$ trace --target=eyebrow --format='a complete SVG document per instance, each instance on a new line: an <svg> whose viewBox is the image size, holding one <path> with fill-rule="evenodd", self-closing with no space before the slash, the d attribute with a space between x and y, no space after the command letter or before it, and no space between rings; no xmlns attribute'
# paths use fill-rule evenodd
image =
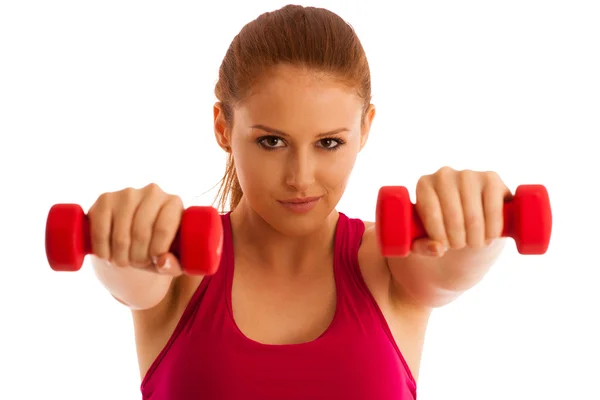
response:
<svg viewBox="0 0 600 400"><path fill-rule="evenodd" d="M256 124L258 125L252 125L251 128L258 129L262 130L269 133L285 137L290 137L290 135L284 132L261 124ZM324 137L333 135L346 131L351 131L347 128L339 128L334 130L326 132L320 133L316 136L319 137Z"/></svg>

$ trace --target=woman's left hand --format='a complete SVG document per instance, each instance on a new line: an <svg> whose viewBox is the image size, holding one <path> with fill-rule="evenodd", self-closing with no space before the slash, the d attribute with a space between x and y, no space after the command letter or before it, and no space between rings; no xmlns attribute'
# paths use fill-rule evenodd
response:
<svg viewBox="0 0 600 400"><path fill-rule="evenodd" d="M424 176L419 179L416 189L416 210L429 237L413 241L412 252L423 255L442 256L449 249L459 250L465 248L479 249L487 246L495 239L500 238L503 227L503 209L504 203L512 194L496 172L478 172L470 170L457 171L449 167L443 167L433 174Z"/></svg>

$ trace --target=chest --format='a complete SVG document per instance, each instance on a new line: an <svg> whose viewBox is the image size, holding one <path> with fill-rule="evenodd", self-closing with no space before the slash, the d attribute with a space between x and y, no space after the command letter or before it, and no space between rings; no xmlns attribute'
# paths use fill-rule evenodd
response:
<svg viewBox="0 0 600 400"><path fill-rule="evenodd" d="M199 346L195 353L182 351L177 357L165 359L167 367L161 381L148 390L160 398L179 399L189 398L193 394L209 399L273 399L303 400L307 399L414 400L414 386L387 338L381 334L359 336L357 332L343 333L333 332L311 343L279 346L256 345L229 334L213 343ZM186 365L184 370L175 365Z"/></svg>
<svg viewBox="0 0 600 400"><path fill-rule="evenodd" d="M336 284L332 266L319 272L304 276L288 277L276 277L239 265L234 272L231 291L231 301L234 322L243 335L251 340L265 344L295 344L309 342L319 337L332 323L336 310Z"/></svg>

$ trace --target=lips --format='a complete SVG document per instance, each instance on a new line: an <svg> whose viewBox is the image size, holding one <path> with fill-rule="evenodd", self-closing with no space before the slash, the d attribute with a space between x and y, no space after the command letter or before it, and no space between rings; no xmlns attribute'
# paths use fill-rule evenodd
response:
<svg viewBox="0 0 600 400"><path fill-rule="evenodd" d="M303 198L297 198L285 200L281 200L280 202L283 203L294 204L298 204L309 203L317 200L321 198L319 197L307 197Z"/></svg>
<svg viewBox="0 0 600 400"><path fill-rule="evenodd" d="M313 209L318 203L322 196L317 197L294 198L280 201L278 202L290 211L294 213L301 214L306 213Z"/></svg>

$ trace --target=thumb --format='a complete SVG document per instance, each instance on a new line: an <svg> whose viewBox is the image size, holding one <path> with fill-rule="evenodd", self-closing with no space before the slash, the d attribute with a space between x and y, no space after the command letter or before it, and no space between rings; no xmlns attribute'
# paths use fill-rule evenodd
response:
<svg viewBox="0 0 600 400"><path fill-rule="evenodd" d="M183 274L183 271L178 259L174 254L170 253L165 253L153 259L153 264L156 271L157 272L164 275L169 275L175 277L177 277Z"/></svg>
<svg viewBox="0 0 600 400"><path fill-rule="evenodd" d="M414 253L425 256L434 257L439 257L445 254L446 250L442 243L428 238L420 238L413 241L411 248L411 252Z"/></svg>

